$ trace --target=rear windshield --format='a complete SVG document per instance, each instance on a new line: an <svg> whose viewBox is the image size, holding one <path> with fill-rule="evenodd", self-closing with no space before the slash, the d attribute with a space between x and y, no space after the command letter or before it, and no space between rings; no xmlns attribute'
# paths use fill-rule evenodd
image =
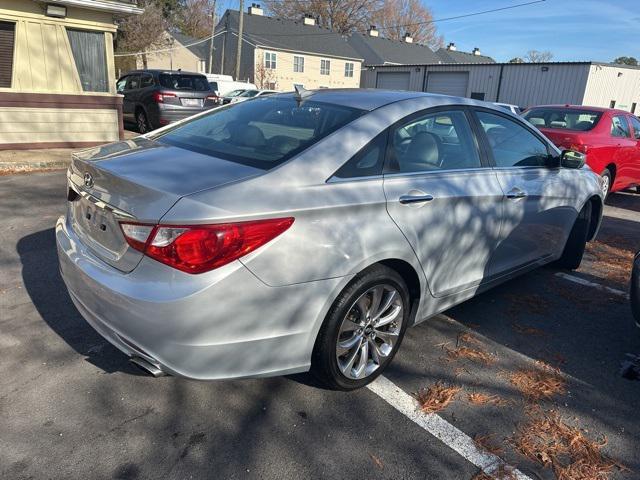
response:
<svg viewBox="0 0 640 480"><path fill-rule="evenodd" d="M194 119L155 137L159 142L267 170L277 166L363 114L364 110L310 101L299 104L294 98L265 96L248 102L243 102L219 108L206 115Z"/></svg>
<svg viewBox="0 0 640 480"><path fill-rule="evenodd" d="M159 79L160 85L166 88L174 90L208 91L210 90L206 77L199 75L175 74L160 74Z"/></svg>
<svg viewBox="0 0 640 480"><path fill-rule="evenodd" d="M602 112L578 109L554 108L534 108L524 113L524 118L536 127L556 129L562 129L580 131L588 131L594 128L602 116Z"/></svg>

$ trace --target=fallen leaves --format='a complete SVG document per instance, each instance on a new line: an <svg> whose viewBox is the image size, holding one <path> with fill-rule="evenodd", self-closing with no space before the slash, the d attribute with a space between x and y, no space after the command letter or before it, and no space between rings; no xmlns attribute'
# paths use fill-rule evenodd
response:
<svg viewBox="0 0 640 480"><path fill-rule="evenodd" d="M508 311L511 315L517 317L524 313L531 314L546 315L551 307L549 300L544 296L540 294L511 294L507 296L510 300L510 305Z"/></svg>
<svg viewBox="0 0 640 480"><path fill-rule="evenodd" d="M469 394L467 398L470 403L476 405L485 405L489 404L499 406L507 405L508 401L502 398L497 395L492 395L476 392L474 392Z"/></svg>
<svg viewBox="0 0 640 480"><path fill-rule="evenodd" d="M370 453L369 455L372 460L376 466L378 468L382 470L383 468L384 470L384 465L380 459L376 456Z"/></svg>
<svg viewBox="0 0 640 480"><path fill-rule="evenodd" d="M417 401L419 402L421 410L426 413L433 413L441 411L451 403L456 395L461 389L461 387L448 385L440 382L425 389L421 389L414 395Z"/></svg>
<svg viewBox="0 0 640 480"><path fill-rule="evenodd" d="M509 381L515 387L527 398L535 401L545 399L549 399L556 395L565 393L566 389L566 383L560 373L560 370L543 362L537 361L533 368L519 370L513 373L509 374Z"/></svg>
<svg viewBox="0 0 640 480"><path fill-rule="evenodd" d="M513 323L512 328L518 333L526 335L537 336L542 337L547 335L547 333L540 329L526 325L522 325L518 323Z"/></svg>
<svg viewBox="0 0 640 480"><path fill-rule="evenodd" d="M504 453L504 449L500 445L495 443L494 439L494 435L489 434L487 435L475 435L473 439L475 444L478 448L482 450L490 453L494 455L499 456Z"/></svg>
<svg viewBox="0 0 640 480"><path fill-rule="evenodd" d="M504 464L500 464L496 470L490 475L482 471L475 475L471 480L516 480L517 478L512 468Z"/></svg>
<svg viewBox="0 0 640 480"><path fill-rule="evenodd" d="M600 266L605 267L600 270L604 273L606 279L618 284L626 286L629 282L635 251L625 239L615 236L609 236L606 243L600 239L589 243L587 247L587 253L593 256L595 261Z"/></svg>
<svg viewBox="0 0 640 480"><path fill-rule="evenodd" d="M496 360L495 356L489 353L483 351L479 349L472 348L464 346L453 349L446 348L447 355L451 360L467 359L487 365L493 364Z"/></svg>
<svg viewBox="0 0 640 480"><path fill-rule="evenodd" d="M530 414L530 420L523 426L519 428L514 441L514 445L517 451L527 458L552 469L558 480L604 480L608 478L614 467L622 468L618 463L605 456L601 452L602 447L606 444L606 436L599 443L586 437L581 430L566 424L556 411L543 412L539 409L534 409Z"/></svg>

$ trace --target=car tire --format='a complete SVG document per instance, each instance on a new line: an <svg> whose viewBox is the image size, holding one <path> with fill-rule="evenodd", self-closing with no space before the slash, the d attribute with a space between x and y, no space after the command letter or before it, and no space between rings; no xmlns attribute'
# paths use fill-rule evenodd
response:
<svg viewBox="0 0 640 480"><path fill-rule="evenodd" d="M339 295L330 309L321 328L313 350L311 372L324 386L336 390L348 391L363 387L374 380L392 360L399 348L409 322L411 305L409 292L403 278L395 271L383 265L375 265L358 274ZM372 308L379 297L378 308ZM392 322L380 325L393 317Z"/></svg>
<svg viewBox="0 0 640 480"><path fill-rule="evenodd" d="M136 114L136 123L139 133L144 134L149 132L152 130L148 121L146 114L143 110L139 110Z"/></svg>
<svg viewBox="0 0 640 480"><path fill-rule="evenodd" d="M640 252L638 252L634 259L634 263L631 277L630 290L630 299L632 312L637 326L640 327Z"/></svg>
<svg viewBox="0 0 640 480"><path fill-rule="evenodd" d="M578 269L581 263L584 253L590 226L592 211L592 203L588 201L578 215L570 233L561 256L557 263L562 268L572 270Z"/></svg>
<svg viewBox="0 0 640 480"><path fill-rule="evenodd" d="M602 190L602 191L605 201L608 196L611 190L611 188L613 180L613 176L611 172L608 168L605 168L601 175L603 183Z"/></svg>

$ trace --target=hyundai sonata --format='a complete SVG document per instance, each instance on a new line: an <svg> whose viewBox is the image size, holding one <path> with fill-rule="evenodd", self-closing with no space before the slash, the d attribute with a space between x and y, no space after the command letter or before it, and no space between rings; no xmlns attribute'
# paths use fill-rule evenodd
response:
<svg viewBox="0 0 640 480"><path fill-rule="evenodd" d="M585 165L583 154L559 150L530 124L489 103L424 93L375 90L321 90L275 95L218 108L140 138L87 150L74 156L68 172L68 211L57 223L56 234L62 276L79 311L96 330L138 364L155 374L168 373L198 379L279 375L310 370L329 387L347 390L365 385L382 372L396 354L407 328L500 283L553 260L568 269L579 266L586 242L594 238L601 220L602 194L598 177Z"/></svg>

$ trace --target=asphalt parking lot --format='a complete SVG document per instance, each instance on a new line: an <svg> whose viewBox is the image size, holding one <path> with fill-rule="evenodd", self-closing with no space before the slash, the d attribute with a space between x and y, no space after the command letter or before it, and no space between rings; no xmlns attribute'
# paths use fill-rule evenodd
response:
<svg viewBox="0 0 640 480"><path fill-rule="evenodd" d="M117 478L121 479L252 478L417 478L462 479L483 478L473 461L451 448L456 439L438 439L370 388L344 394L320 389L306 376L204 383L169 377L153 378L142 373L87 325L72 305L58 273L53 226L65 207L65 176L60 172L0 176L0 353L0 478ZM611 196L598 241L590 245L581 269L566 279L551 268L540 269L501 286L409 330L400 351L384 377L408 395L442 382L446 387L459 387L451 403L437 414L485 450L492 451L532 480L558 478L557 465L545 450L523 455L523 434L534 420L557 414L576 433L599 444L608 478L640 478L640 382L621 377L620 368L627 354L640 355L640 332L633 324L625 292L633 253L640 249L640 195L624 193ZM556 389L539 399L521 386L522 373L537 370L552 371ZM563 465L571 466L570 453L563 452Z"/></svg>

